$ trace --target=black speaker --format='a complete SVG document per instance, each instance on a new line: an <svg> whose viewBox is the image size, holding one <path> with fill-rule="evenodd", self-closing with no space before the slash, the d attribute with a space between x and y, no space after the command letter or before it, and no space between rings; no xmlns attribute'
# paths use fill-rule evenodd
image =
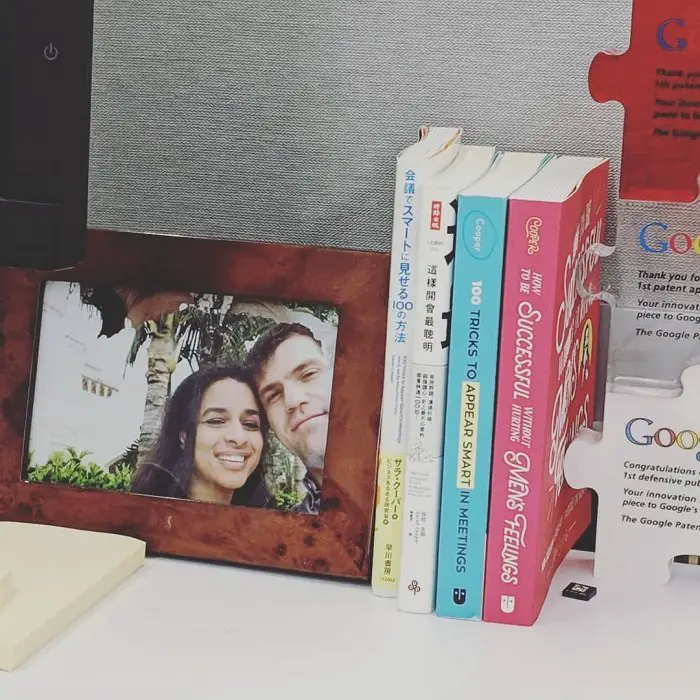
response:
<svg viewBox="0 0 700 700"><path fill-rule="evenodd" d="M0 265L54 270L70 267L84 258L86 242L93 28L93 0L0 0Z"/></svg>

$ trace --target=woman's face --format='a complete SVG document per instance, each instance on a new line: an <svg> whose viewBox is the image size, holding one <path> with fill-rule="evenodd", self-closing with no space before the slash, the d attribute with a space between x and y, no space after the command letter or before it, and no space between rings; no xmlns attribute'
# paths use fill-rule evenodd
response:
<svg viewBox="0 0 700 700"><path fill-rule="evenodd" d="M246 482L259 463L263 447L263 440L259 410L253 392L246 384L231 378L225 378L214 383L205 391L201 404L195 438L194 460L195 476L202 486L209 490L220 493L240 489Z"/></svg>

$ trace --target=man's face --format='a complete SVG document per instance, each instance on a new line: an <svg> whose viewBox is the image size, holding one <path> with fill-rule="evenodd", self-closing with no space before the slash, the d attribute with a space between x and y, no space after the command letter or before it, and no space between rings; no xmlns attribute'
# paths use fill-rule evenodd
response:
<svg viewBox="0 0 700 700"><path fill-rule="evenodd" d="M328 425L328 415L331 393L332 373L321 350L315 341L307 336L292 335L280 344L275 352L263 366L257 383L261 401L271 426L283 445L300 457L307 469L322 469L324 463Z"/></svg>

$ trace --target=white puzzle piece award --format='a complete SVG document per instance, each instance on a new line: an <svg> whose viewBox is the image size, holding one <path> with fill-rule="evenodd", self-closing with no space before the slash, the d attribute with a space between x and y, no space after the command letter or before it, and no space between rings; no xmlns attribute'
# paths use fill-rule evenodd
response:
<svg viewBox="0 0 700 700"><path fill-rule="evenodd" d="M571 444L565 457L564 470L567 481L574 488L590 487L598 493L599 501L594 566L594 576L602 582L633 581L638 585L669 582L671 562L676 555L700 554L700 364L685 368L681 375L682 389L673 397L665 387L655 391L647 387L610 383L606 393L602 431L583 429Z"/></svg>

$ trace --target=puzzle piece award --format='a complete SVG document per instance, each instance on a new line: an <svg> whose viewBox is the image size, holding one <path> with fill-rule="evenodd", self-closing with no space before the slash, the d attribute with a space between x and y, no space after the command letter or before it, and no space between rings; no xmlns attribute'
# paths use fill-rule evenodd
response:
<svg viewBox="0 0 700 700"><path fill-rule="evenodd" d="M693 202L698 194L697 182L700 159L700 4L695 0L634 0L630 44L626 53L599 53L593 61L589 73L589 86L592 97L599 102L618 101L625 107L620 184L620 199L675 202Z"/></svg>
<svg viewBox="0 0 700 700"><path fill-rule="evenodd" d="M599 499L594 575L602 581L632 581L639 585L668 582L670 575L670 564L675 556L700 553L700 441L698 415L700 404L700 365L693 365L682 372L682 393L672 396L610 386L606 395L603 431L583 429L569 447L564 462L565 477L573 488L590 487L598 493Z"/></svg>
<svg viewBox="0 0 700 700"><path fill-rule="evenodd" d="M700 360L700 202L697 198L700 167L700 4L694 0L633 0L629 48L623 53L598 53L591 63L588 79L591 96L599 102L616 101L624 106L615 252L605 271L605 278L618 310L611 334L608 378L642 380L679 388L682 369Z"/></svg>

